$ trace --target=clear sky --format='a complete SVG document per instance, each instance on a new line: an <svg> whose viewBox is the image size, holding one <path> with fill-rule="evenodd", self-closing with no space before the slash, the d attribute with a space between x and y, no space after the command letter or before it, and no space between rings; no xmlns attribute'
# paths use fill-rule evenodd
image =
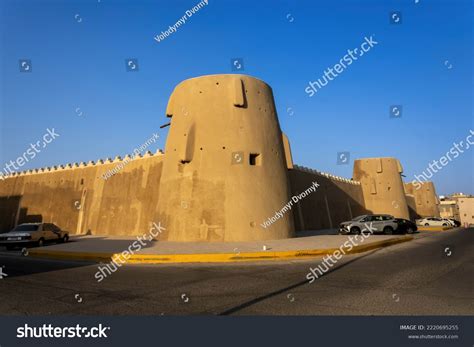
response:
<svg viewBox="0 0 474 347"><path fill-rule="evenodd" d="M167 131L158 127L167 122L165 111L168 98L175 85L184 79L207 74L232 73L231 58L243 58L245 73L266 81L273 89L281 126L290 139L295 163L345 177L351 177L353 158L392 156L399 158L404 168L407 182L427 168L428 164L449 151L454 142L465 140L473 126L473 2L450 0L295 1L255 0L236 1L214 0L193 14L176 32L158 43L153 37L174 24L200 0L172 1L116 0L49 1L1 0L0 164L16 159L52 127L60 135L22 168L26 169L124 155L145 142L156 132L161 136L153 150L164 147ZM439 195L457 192L474 193L474 148L470 148L433 176ZM305 92L308 82L321 78L326 68L334 66L351 49L359 47L367 36L379 42L312 97ZM349 165L337 165L337 152L351 152ZM402 105L401 118L389 118L390 105ZM125 59L138 59L138 71L127 72ZM27 59L32 72L20 72L20 59ZM400 12L399 24L390 24L390 12Z"/></svg>

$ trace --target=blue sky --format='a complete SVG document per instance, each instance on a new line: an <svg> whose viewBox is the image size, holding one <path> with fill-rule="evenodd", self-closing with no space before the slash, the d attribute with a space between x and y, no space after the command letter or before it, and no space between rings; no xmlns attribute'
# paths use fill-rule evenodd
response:
<svg viewBox="0 0 474 347"><path fill-rule="evenodd" d="M24 169L124 155L150 138L155 131L161 136L155 148L164 148L167 131L158 128L168 120L164 116L168 98L175 85L184 79L207 74L232 73L231 58L243 58L244 73L260 78L272 86L282 129L290 138L294 160L298 164L346 177L351 177L353 158L392 156L399 158L405 170L406 180L423 171L432 160L438 159L473 130L473 6L471 1L437 0L355 1L220 1L212 0L169 37L158 43L152 38L172 25L200 1L126 1L120 0L46 1L1 0L0 164L16 159L51 127L61 135L26 165ZM474 193L474 147L451 162L433 177L439 194L458 192ZM370 35L379 43L311 98L304 91L308 82L321 77L325 69L334 65L350 50L357 47ZM138 72L126 72L124 61L129 58L138 58ZM337 165L337 152L350 151L350 165ZM390 105L403 105L401 118L389 118ZM26 73L19 70L19 59L30 59L32 72ZM392 11L401 11L401 24L390 24L389 18Z"/></svg>

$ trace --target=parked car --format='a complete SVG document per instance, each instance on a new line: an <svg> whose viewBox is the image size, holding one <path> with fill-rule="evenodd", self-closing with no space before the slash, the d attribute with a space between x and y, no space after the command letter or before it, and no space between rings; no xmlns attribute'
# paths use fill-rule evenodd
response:
<svg viewBox="0 0 474 347"><path fill-rule="evenodd" d="M454 221L450 219L444 218L444 220L448 222L450 225L450 226L455 227L456 225Z"/></svg>
<svg viewBox="0 0 474 347"><path fill-rule="evenodd" d="M0 234L0 246L6 246L7 249L12 249L19 246L23 247L29 245L37 245L39 248L48 242L67 242L69 239L69 235L67 231L62 231L59 227L52 223L25 223L19 225L9 232L7 233Z"/></svg>
<svg viewBox="0 0 474 347"><path fill-rule="evenodd" d="M340 224L339 229L339 234L360 234L361 232L380 233L391 234L398 229L398 224L393 216L384 214L378 215L362 215L352 219L351 221L344 222Z"/></svg>
<svg viewBox="0 0 474 347"><path fill-rule="evenodd" d="M417 219L416 222L417 225L430 226L454 226L454 224L448 220L437 217L428 217L421 219Z"/></svg>
<svg viewBox="0 0 474 347"><path fill-rule="evenodd" d="M417 231L417 227L416 223L412 222L412 221L400 218L395 218L395 222L396 221L398 225L397 229L397 233L413 233Z"/></svg>
<svg viewBox="0 0 474 347"><path fill-rule="evenodd" d="M449 218L447 219L454 224L452 225L456 227L457 227L461 226L461 222L457 220Z"/></svg>

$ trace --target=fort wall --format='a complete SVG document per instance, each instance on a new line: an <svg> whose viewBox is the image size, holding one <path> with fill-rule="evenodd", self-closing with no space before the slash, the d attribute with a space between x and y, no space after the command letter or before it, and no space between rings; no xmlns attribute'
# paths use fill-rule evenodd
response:
<svg viewBox="0 0 474 347"><path fill-rule="evenodd" d="M171 120L165 151L132 158L119 158L40 169L14 174L0 182L0 232L10 231L17 224L27 222L52 222L71 233L87 233L101 235L141 235L147 232L153 222L160 222L166 229L158 238L171 241L238 241L279 239L293 237L296 231L337 228L339 223L365 213L388 214L407 219L417 216L438 215L437 199L433 183L426 183L418 191L410 184L403 184L401 174L404 169L396 158L370 158L354 160L353 179L342 178L293 164L289 139L280 129L271 88L265 83L253 77L241 75L213 75L186 80L175 87L168 104L166 114ZM297 196L302 196L315 182L320 186L306 195L267 226L261 226ZM116 168L116 173L108 178L103 176Z"/></svg>
<svg viewBox="0 0 474 347"><path fill-rule="evenodd" d="M158 198L159 183L161 175L163 154L158 152L155 156L150 153L132 160L116 158L115 160L109 159L86 163L78 163L27 171L10 176L0 183L0 232L9 231L16 224L28 222L52 222L71 233L82 233L122 235L145 233L153 220ZM114 175L105 180L102 176L125 161L126 165Z"/></svg>
<svg viewBox="0 0 474 347"><path fill-rule="evenodd" d="M312 182L316 182L320 185L315 191L299 201L293 208L293 213L296 231L337 228L340 223L367 212L364 206L364 201L360 182L355 181L295 165L293 170L289 170L289 176L292 196L297 196L311 186Z"/></svg>

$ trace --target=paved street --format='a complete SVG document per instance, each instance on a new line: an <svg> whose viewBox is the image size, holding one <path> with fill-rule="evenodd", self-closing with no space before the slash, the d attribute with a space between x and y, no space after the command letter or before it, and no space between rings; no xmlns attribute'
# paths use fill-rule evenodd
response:
<svg viewBox="0 0 474 347"><path fill-rule="evenodd" d="M412 241L373 251L351 256L346 256L328 273L310 285L305 278L310 266L315 267L320 263L322 258L316 258L309 261L198 265L125 265L99 284L94 277L99 265L79 262L64 262L35 259L4 251L0 252L0 265L7 276L0 280L0 314L31 315L59 314L144 315L204 314L313 315L474 315L474 228L438 233L422 232Z"/></svg>

